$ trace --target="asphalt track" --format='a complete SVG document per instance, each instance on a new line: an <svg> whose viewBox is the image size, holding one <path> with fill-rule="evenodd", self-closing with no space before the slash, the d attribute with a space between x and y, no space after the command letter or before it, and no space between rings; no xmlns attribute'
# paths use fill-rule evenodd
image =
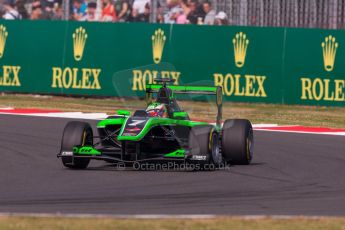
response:
<svg viewBox="0 0 345 230"><path fill-rule="evenodd" d="M337 136L255 131L255 158L251 166L233 166L228 169L208 172L199 172L177 171L173 172L155 171L120 170L101 162L92 162L88 170L78 171L65 169L55 155L59 150L62 131L69 119L36 117L9 115L0 115L0 148L1 152L0 169L0 212L29 213L128 214L208 214L231 215L330 215L345 216L345 136Z"/></svg>

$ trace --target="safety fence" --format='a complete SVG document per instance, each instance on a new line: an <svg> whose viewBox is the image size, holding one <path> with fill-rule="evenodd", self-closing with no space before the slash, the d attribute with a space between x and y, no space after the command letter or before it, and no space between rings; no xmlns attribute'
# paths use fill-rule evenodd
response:
<svg viewBox="0 0 345 230"><path fill-rule="evenodd" d="M345 28L345 1L341 0L214 0L214 5L218 11L223 11L227 13L229 20L229 24L233 25L254 26L264 26L287 27L319 28L328 28L332 29L341 28Z"/></svg>

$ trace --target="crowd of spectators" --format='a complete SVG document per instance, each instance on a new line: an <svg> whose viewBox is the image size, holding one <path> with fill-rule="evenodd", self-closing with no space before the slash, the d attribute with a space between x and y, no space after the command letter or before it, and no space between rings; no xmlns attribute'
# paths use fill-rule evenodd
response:
<svg viewBox="0 0 345 230"><path fill-rule="evenodd" d="M63 17L62 0L33 0L29 1L25 0L0 0L0 14L3 19L10 20L22 19L39 20L45 20L43 19L52 20L61 20Z"/></svg>
<svg viewBox="0 0 345 230"><path fill-rule="evenodd" d="M218 12L218 15L213 8L211 1L205 0L206 1L190 0L168 0L166 5L168 10L163 16L163 20L158 22L166 23L189 24L203 24L212 25L216 24L219 25L223 25L228 24L227 15L223 12Z"/></svg>
<svg viewBox="0 0 345 230"><path fill-rule="evenodd" d="M192 24L223 25L228 24L227 15L223 12L216 12L210 0L165 0L164 5L157 1L154 17L151 8L152 0L70 0L69 13L69 20L84 21L124 22L148 22L153 21L160 23ZM18 19L45 20L60 20L64 19L64 15L63 0L0 0L0 14L3 19L11 20Z"/></svg>

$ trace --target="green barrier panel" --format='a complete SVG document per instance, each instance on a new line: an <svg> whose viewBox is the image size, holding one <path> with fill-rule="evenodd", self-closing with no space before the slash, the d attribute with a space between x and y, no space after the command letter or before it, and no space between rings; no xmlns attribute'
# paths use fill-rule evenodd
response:
<svg viewBox="0 0 345 230"><path fill-rule="evenodd" d="M2 21L0 24L0 61L2 70L0 76L1 91L25 92L34 93L46 93L57 92L50 87L50 73L52 66L63 66L64 54L65 32L65 24L56 22L48 23L33 23L29 21Z"/></svg>
<svg viewBox="0 0 345 230"><path fill-rule="evenodd" d="M223 86L224 101L328 105L344 106L345 96L344 69L341 65L344 59L345 36L342 31L301 29L212 26L141 24L87 23L56 21L0 21L0 92L16 92L100 96L143 97L146 84L153 83L154 77L165 77L174 78L177 85L186 84Z"/></svg>
<svg viewBox="0 0 345 230"><path fill-rule="evenodd" d="M286 103L293 104L326 105L334 105L345 106L345 69L343 65L345 62L345 34L343 30L294 29L287 29L286 46L285 44L286 56L284 63L284 74L283 76L284 82L282 86L284 90L283 98Z"/></svg>
<svg viewBox="0 0 345 230"><path fill-rule="evenodd" d="M191 83L201 80L206 80L215 85L223 87L224 100L235 101L262 102L272 102L276 103L281 102L281 60L283 47L283 43L281 39L284 33L284 29L271 29L246 27L176 26L173 31L175 35L172 41L173 53L173 62L176 68L182 73L181 80L184 83ZM270 34L269 40L267 34Z"/></svg>
<svg viewBox="0 0 345 230"><path fill-rule="evenodd" d="M0 24L7 35L3 56L0 60L1 65L4 69L3 80L0 84L0 90L3 91L81 95L102 96L135 96L132 90L132 84L134 72L149 66L156 66L155 62L160 63L159 59L153 60L152 41L153 34L157 31L155 38L169 37L169 26L157 26L148 24L144 26L133 24L89 23L57 22L37 21L2 21ZM18 79L19 83L13 82L9 84L10 79ZM167 49L163 55L170 55ZM8 71L6 65L11 67Z"/></svg>

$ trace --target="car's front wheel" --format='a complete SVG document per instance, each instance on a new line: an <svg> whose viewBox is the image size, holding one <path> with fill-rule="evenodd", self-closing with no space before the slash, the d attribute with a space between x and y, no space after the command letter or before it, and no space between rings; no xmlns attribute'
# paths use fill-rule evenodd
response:
<svg viewBox="0 0 345 230"><path fill-rule="evenodd" d="M63 134L61 146L61 153L73 153L73 146L88 146L93 144L93 132L91 127L87 122L71 121L73 122L68 122L64 129ZM63 165L66 167L74 169L86 169L91 159L84 158L80 158L67 155L61 157Z"/></svg>
<svg viewBox="0 0 345 230"><path fill-rule="evenodd" d="M202 162L210 165L207 166L204 164L205 168L212 165L217 166L222 162L222 158L219 147L220 147L219 138L219 133L215 130L213 126L196 126L192 127L189 135L189 148L191 152L192 156L195 161L193 162Z"/></svg>

